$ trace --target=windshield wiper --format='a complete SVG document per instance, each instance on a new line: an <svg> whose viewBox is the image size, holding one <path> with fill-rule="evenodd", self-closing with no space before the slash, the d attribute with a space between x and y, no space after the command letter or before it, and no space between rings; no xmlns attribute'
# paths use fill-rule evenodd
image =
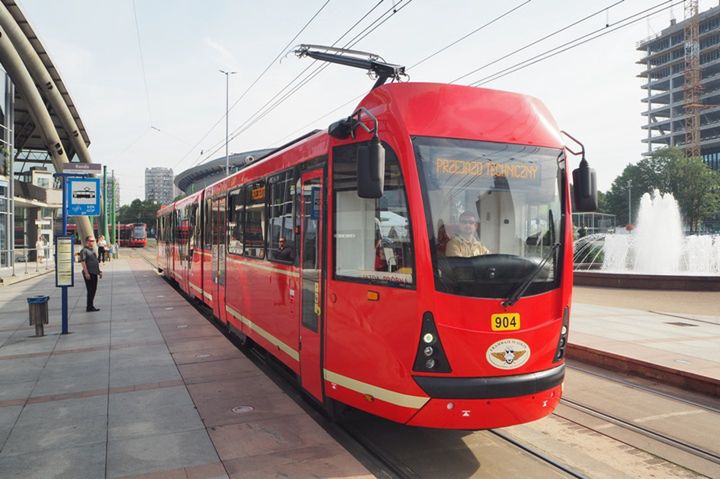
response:
<svg viewBox="0 0 720 479"><path fill-rule="evenodd" d="M504 307L511 306L517 302L521 295L525 292L539 272L541 271L543 267L552 256L554 256L560 245L559 241L552 245L550 251L525 279L510 295L506 300L501 303Z"/></svg>

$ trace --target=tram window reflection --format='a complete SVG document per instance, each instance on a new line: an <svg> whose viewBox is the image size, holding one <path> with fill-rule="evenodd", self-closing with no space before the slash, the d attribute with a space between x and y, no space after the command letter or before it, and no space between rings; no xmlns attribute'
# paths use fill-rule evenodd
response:
<svg viewBox="0 0 720 479"><path fill-rule="evenodd" d="M295 253L296 247L293 221L294 217L293 209L295 193L294 172L290 170L279 174L269 179L268 186L270 191L269 202L269 259L277 261L293 263L295 259Z"/></svg>
<svg viewBox="0 0 720 479"><path fill-rule="evenodd" d="M345 278L385 283L392 285L412 286L414 279L414 255L411 230L404 183L398 160L391 148L386 144L386 170L384 195L378 199L367 199L358 197L355 152L357 145L347 145L335 149L333 170L335 207L335 276L339 279Z"/></svg>
<svg viewBox="0 0 720 479"><path fill-rule="evenodd" d="M244 190L239 188L230 192L228 196L228 253L240 255L243 254L243 239L244 207Z"/></svg>
<svg viewBox="0 0 720 479"><path fill-rule="evenodd" d="M265 201L266 189L264 181L258 181L248 186L246 190L245 224L244 233L244 255L258 258L264 258L265 254L265 224L266 220L265 216Z"/></svg>

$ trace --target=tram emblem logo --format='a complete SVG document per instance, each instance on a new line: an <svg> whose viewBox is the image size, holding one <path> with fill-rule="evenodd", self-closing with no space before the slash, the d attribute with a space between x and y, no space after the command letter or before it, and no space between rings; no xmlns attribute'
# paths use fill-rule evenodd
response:
<svg viewBox="0 0 720 479"><path fill-rule="evenodd" d="M527 343L517 339L504 339L496 342L489 347L486 353L487 361L493 366L499 369L509 370L518 368L525 364L529 359L531 354L530 348Z"/></svg>

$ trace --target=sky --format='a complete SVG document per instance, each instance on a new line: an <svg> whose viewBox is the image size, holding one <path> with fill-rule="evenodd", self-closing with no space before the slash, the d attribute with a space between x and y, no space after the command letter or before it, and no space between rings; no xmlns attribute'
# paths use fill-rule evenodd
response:
<svg viewBox="0 0 720 479"><path fill-rule="evenodd" d="M654 0L516 0L498 3L484 0L263 0L116 0L108 3L95 0L17 0L59 72L75 104L91 140L90 151L94 162L107 165L119 179L122 204L144 197L144 168L157 166L170 167L177 174L201 162L224 156L226 79L219 70L238 72L229 76L231 153L278 146L315 128L326 128L331 122L351 114L358 101L347 103L370 90L373 81L361 70L331 65L250 127L233 135L268 103L280 98L282 89L313 62L309 58L297 58L290 50L299 43L343 46L394 5L396 13L352 47L379 54L388 62L407 66L411 81L448 83L488 64L492 64L455 82L468 85L595 30L609 33L528 67L485 83L481 87L512 91L535 96L545 103L561 127L584 143L590 165L597 170L599 190L606 191L627 164L638 162L645 151L642 80L636 43L663 30L672 18L683 19L682 2ZM655 15L611 32L625 18L655 6ZM420 61L479 28L477 32L416 66ZM561 29L565 30L514 54L509 54ZM700 11L718 5L716 1L700 0ZM563 28L589 16L571 28Z"/></svg>

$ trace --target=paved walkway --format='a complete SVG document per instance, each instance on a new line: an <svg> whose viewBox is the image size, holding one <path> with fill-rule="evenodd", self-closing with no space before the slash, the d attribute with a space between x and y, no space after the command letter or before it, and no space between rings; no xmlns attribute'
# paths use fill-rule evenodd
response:
<svg viewBox="0 0 720 479"><path fill-rule="evenodd" d="M60 302L52 274L0 289L0 478L156 478L330 477L371 477L365 468L326 433L317 424L141 260L117 260L106 266L96 303L101 312L85 313L84 285L78 273L76 287L70 290L70 335L59 335ZM50 293L50 324L44 338L33 338L34 330L27 323L27 296Z"/></svg>
<svg viewBox="0 0 720 479"><path fill-rule="evenodd" d="M0 289L0 478L158 478L331 477L371 477L367 470L336 442L146 264L138 259L119 259L106 266L97 301L100 313L84 312L84 286L79 273L70 295L70 335L59 335L60 302L53 275L40 276ZM668 374L700 376L720 384L720 293L637 292L576 288L570 344L621 358L624 364L642 361L663 367ZM45 337L37 339L27 321L27 296L50 293L50 323Z"/></svg>
<svg viewBox="0 0 720 479"><path fill-rule="evenodd" d="M704 390L720 392L720 292L695 292L628 290L605 288L579 288L575 288L569 341L571 345L589 348L605 356L622 358L628 366L639 362L655 366L658 373L653 376L659 379L672 375L689 380L693 378L715 386ZM686 384L681 380L673 383L681 386Z"/></svg>

